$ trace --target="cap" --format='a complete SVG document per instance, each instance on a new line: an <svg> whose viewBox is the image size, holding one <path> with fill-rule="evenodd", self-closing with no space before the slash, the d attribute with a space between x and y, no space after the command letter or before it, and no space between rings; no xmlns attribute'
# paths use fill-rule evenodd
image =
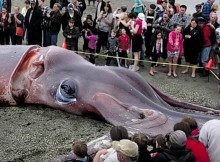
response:
<svg viewBox="0 0 220 162"><path fill-rule="evenodd" d="M127 6L126 5L122 5L121 8L121 10L125 12L127 10Z"/></svg>
<svg viewBox="0 0 220 162"><path fill-rule="evenodd" d="M136 143L126 139L125 139L118 141L114 141L112 142L112 146L115 150L120 152L126 156L129 157L137 157L138 155L138 145Z"/></svg>
<svg viewBox="0 0 220 162"><path fill-rule="evenodd" d="M194 7L197 8L202 8L202 5L200 4L198 4Z"/></svg>
<svg viewBox="0 0 220 162"><path fill-rule="evenodd" d="M152 9L155 9L156 7L156 5L154 4L150 4L150 8Z"/></svg>
<svg viewBox="0 0 220 162"><path fill-rule="evenodd" d="M138 16L138 18L142 20L143 22L145 19L145 15L143 13L139 13Z"/></svg>
<svg viewBox="0 0 220 162"><path fill-rule="evenodd" d="M69 5L68 3L67 9L69 10L73 10L74 7L72 3L70 3Z"/></svg>
<svg viewBox="0 0 220 162"><path fill-rule="evenodd" d="M179 130L175 131L171 133L170 132L169 140L171 144L172 147L175 148L184 148L182 147L186 146L186 142L187 138L185 133L183 131Z"/></svg>
<svg viewBox="0 0 220 162"><path fill-rule="evenodd" d="M197 17L196 20L197 22L201 22L205 23L206 21L207 20L203 17Z"/></svg>

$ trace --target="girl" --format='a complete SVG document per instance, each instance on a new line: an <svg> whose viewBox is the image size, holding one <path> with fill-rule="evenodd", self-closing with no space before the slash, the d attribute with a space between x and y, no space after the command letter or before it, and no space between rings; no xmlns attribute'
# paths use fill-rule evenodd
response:
<svg viewBox="0 0 220 162"><path fill-rule="evenodd" d="M119 41L119 57L127 58L128 57L127 52L130 48L131 44L130 46L130 38L126 33L126 31L123 27L121 30L121 37L120 35L118 39ZM127 59L123 60L125 59L121 60L121 63L125 65L124 66L127 68L128 67L127 63Z"/></svg>
<svg viewBox="0 0 220 162"><path fill-rule="evenodd" d="M165 44L162 38L162 33L161 31L157 31L154 36L155 38L154 37L151 43L151 49L152 49L151 51L152 61L157 62L157 61L164 51L164 44ZM151 66L149 74L152 76L154 76L155 68L156 63L152 63Z"/></svg>
<svg viewBox="0 0 220 162"><path fill-rule="evenodd" d="M96 45L96 43L98 39L98 35L96 34L96 30L90 31L92 30L86 30L85 33L85 38L89 40L88 46L89 48L89 52L91 53L95 53ZM89 61L94 64L95 64L95 58L93 54L90 54L90 58ZM90 32L90 36L87 35L88 31Z"/></svg>
<svg viewBox="0 0 220 162"><path fill-rule="evenodd" d="M176 77L177 77L177 75L176 71L177 65L170 65L173 64L177 64L177 61L180 56L180 58L182 57L183 47L183 38L181 32L182 28L180 27L182 26L176 25L174 31L170 32L167 47L167 51L169 63L169 71L167 75L170 76L171 76L173 69L173 76Z"/></svg>

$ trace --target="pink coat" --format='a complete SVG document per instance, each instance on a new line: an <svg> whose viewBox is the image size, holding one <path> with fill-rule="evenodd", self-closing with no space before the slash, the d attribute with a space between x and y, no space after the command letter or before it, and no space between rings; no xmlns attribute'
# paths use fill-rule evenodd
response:
<svg viewBox="0 0 220 162"><path fill-rule="evenodd" d="M170 32L167 46L167 51L172 52L178 51L180 52L179 55L180 59L182 57L183 49L183 37L181 33L176 33L175 31L171 31L173 32Z"/></svg>
<svg viewBox="0 0 220 162"><path fill-rule="evenodd" d="M88 47L91 49L96 49L96 43L98 39L98 36L97 35L93 35L93 34L90 36L87 35L87 33L85 33L85 38L89 40Z"/></svg>

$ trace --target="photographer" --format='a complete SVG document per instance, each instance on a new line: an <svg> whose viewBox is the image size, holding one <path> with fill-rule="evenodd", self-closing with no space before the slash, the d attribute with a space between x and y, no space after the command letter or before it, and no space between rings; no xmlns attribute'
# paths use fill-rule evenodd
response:
<svg viewBox="0 0 220 162"><path fill-rule="evenodd" d="M159 31L157 30L161 31L162 35L162 38L165 44L167 44L168 40L169 33L173 30L174 25L173 21L169 18L169 12L165 11L162 18L158 18L152 26L153 28L153 32L156 33ZM166 45L163 51L163 55L162 53L161 58L162 56L164 63L167 57L167 50Z"/></svg>

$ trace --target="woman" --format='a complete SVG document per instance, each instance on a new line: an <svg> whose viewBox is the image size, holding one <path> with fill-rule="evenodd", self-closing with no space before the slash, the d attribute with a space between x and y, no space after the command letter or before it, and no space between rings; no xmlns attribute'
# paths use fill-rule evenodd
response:
<svg viewBox="0 0 220 162"><path fill-rule="evenodd" d="M193 66L192 71L191 77L194 78L196 77L196 73L195 75L196 70L195 66L197 65L198 56L200 52L202 49L202 45L203 35L201 29L199 28L197 23L195 19L192 19L191 22L191 24L183 30L183 34L184 40L183 44L184 50L184 56L186 61L186 65L191 65ZM187 67L180 73L184 74L188 73L189 69L189 67Z"/></svg>
<svg viewBox="0 0 220 162"><path fill-rule="evenodd" d="M134 64L132 70L133 71L137 71L138 69L137 65L138 63L140 53L142 50L143 39L142 38L142 20L138 18L137 17L136 13L133 13L133 12L129 14L129 18L134 22L131 26L132 32L132 51L134 55L134 60L135 58Z"/></svg>
<svg viewBox="0 0 220 162"><path fill-rule="evenodd" d="M124 14L123 18L118 20L116 24L115 28L118 28L117 32L118 31L117 35L119 36L120 35L119 31L124 28L126 30L126 34L131 38L131 34L130 30L131 24L130 19L128 17L128 13L124 13Z"/></svg>
<svg viewBox="0 0 220 162"><path fill-rule="evenodd" d="M133 6L133 12L137 13L136 14L145 12L143 10L143 4L141 0L134 0L135 4Z"/></svg>
<svg viewBox="0 0 220 162"><path fill-rule="evenodd" d="M9 28L9 22L11 21L10 18L9 14L7 13L7 9L4 5L2 8L2 13L0 13L0 41L1 45L9 45L9 39L10 35Z"/></svg>
<svg viewBox="0 0 220 162"><path fill-rule="evenodd" d="M170 32L167 47L167 51L169 63L169 71L167 75L168 76L170 77L173 70L173 75L176 79L177 75L176 71L177 67L177 61L180 56L180 58L182 57L183 49L183 38L181 32L182 29L181 26L177 25L174 31Z"/></svg>
<svg viewBox="0 0 220 162"><path fill-rule="evenodd" d="M104 11L101 11L101 12L98 17L97 20L99 25L98 26L99 33L98 36L99 38L97 44L96 52L99 53L100 53L101 46L102 46L104 51L106 48L107 43L108 39L109 31L111 31L112 27L113 16L112 11L111 5L108 2L104 8Z"/></svg>

